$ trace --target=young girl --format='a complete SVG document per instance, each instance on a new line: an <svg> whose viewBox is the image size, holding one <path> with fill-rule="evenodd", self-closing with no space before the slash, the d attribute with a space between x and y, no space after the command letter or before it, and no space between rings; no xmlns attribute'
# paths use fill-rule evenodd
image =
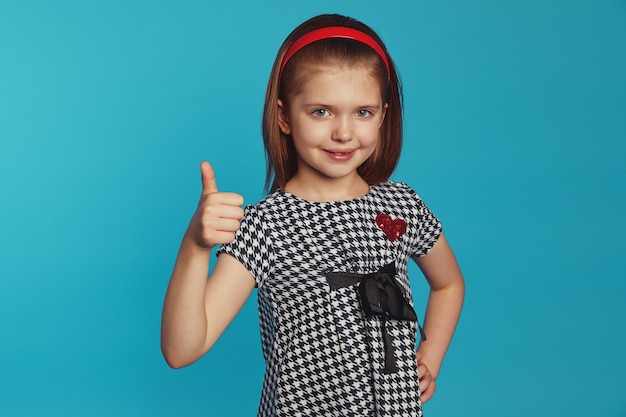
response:
<svg viewBox="0 0 626 417"><path fill-rule="evenodd" d="M242 210L243 198L237 194L218 191L212 167L204 161L201 166L203 190L199 205L184 236L164 304L162 327L162 349L167 362L175 368L192 364L211 348L253 291L257 287L263 353L267 364L258 416L421 416L423 403L433 395L436 379L459 317L464 294L464 282L452 252L442 232L440 222L409 186L387 180L398 162L402 135L401 92L393 62L380 38L369 27L353 19L336 15L321 15L308 20L293 31L280 48L268 84L262 129L268 162L267 183L271 193L259 203ZM410 257L420 266L431 288L422 332L417 320L406 268ZM208 280L210 250L220 244L217 261ZM418 331L422 340L415 352Z"/></svg>

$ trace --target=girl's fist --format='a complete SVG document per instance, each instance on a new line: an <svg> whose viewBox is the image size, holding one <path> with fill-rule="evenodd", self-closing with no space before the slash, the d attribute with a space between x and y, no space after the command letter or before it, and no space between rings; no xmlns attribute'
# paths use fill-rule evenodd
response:
<svg viewBox="0 0 626 417"><path fill-rule="evenodd" d="M215 245L230 243L234 238L234 233L240 228L240 221L245 213L242 207L244 200L241 195L230 192L219 192L217 186L215 175L213 169L209 163L205 161L200 165L202 184L202 194L196 211L189 225L188 233L191 238L199 247L211 250Z"/></svg>

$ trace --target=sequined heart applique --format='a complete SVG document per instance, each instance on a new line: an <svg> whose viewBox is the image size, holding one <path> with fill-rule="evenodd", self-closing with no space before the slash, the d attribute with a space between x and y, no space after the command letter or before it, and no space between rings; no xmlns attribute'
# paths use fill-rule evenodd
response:
<svg viewBox="0 0 626 417"><path fill-rule="evenodd" d="M406 222L402 219L392 219L388 214L381 213L376 216L376 223L379 228L384 232L389 241L393 241L405 234L407 226Z"/></svg>

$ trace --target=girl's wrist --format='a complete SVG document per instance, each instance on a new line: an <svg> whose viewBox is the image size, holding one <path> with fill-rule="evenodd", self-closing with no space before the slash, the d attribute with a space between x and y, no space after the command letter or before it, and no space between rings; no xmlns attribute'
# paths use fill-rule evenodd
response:
<svg viewBox="0 0 626 417"><path fill-rule="evenodd" d="M196 238L188 232L183 236L183 247L193 252L197 252L199 254L204 254L209 255L214 246L204 246L199 244Z"/></svg>
<svg viewBox="0 0 626 417"><path fill-rule="evenodd" d="M435 380L436 380L438 376L439 372L439 367L435 368L428 357L428 355L418 349L416 352L417 362L423 364L427 368L431 375L434 381Z"/></svg>

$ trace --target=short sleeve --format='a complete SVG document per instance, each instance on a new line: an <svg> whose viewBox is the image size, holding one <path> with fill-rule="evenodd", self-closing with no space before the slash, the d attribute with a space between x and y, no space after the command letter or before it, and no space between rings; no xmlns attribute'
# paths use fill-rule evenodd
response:
<svg viewBox="0 0 626 417"><path fill-rule="evenodd" d="M411 257L418 258L427 254L437 241L442 231L442 226L440 221L417 194L416 192L409 187L411 197L414 201L418 227L413 246L411 250Z"/></svg>
<svg viewBox="0 0 626 417"><path fill-rule="evenodd" d="M220 247L217 252L218 256L225 252L232 256L242 263L255 279L257 287L260 287L271 273L272 257L273 256L268 233L261 215L255 206L247 206L244 212L244 216L241 221L239 230L236 231L234 240L230 243Z"/></svg>

